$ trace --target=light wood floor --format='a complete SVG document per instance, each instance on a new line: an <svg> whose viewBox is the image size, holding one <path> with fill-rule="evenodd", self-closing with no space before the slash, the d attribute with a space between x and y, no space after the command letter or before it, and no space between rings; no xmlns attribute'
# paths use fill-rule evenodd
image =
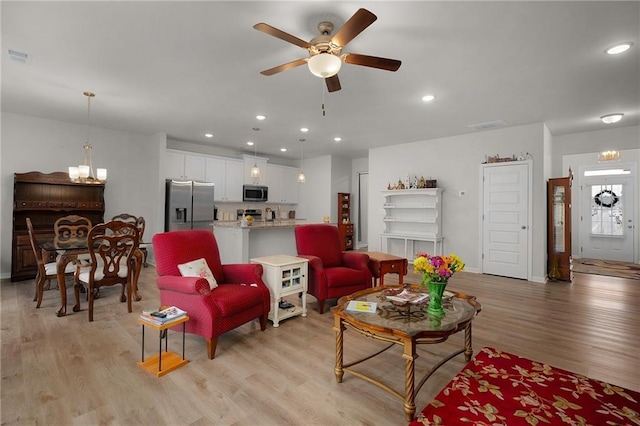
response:
<svg viewBox="0 0 640 426"><path fill-rule="evenodd" d="M255 321L223 336L219 342L215 360L207 360L204 339L187 334L186 353L191 363L159 379L136 366L141 356L141 328L135 321L142 308L158 306L158 297L153 266L143 270L140 287L144 300L134 303L134 313L127 315L126 304L118 303L119 288L104 289L96 304L95 321L89 324L86 310L59 319L55 315L59 302L58 290L46 291L42 307L35 310L33 281L13 283L4 280L0 286L1 316L1 424L74 425L123 424L154 425L406 425L401 401L355 376L346 375L343 384L337 384L334 377L335 345L331 312L319 315L312 297L308 318L296 317L261 332ZM473 347L491 346L640 392L640 281L578 274L574 283L537 283L461 272L453 278L449 288L476 295L484 308L473 324ZM368 362L363 371L374 373L398 390L403 390L404 365L399 348ZM463 367L463 356L458 356L434 375L415 398L419 410ZM422 373L440 356L463 342L457 335L447 343L420 348L417 366ZM345 334L345 361L379 348L379 344L347 330ZM147 357L157 349L157 334L147 332ZM180 351L181 335L170 332L169 350ZM395 276L387 275L386 283L393 283ZM404 281L418 282L410 276Z"/></svg>

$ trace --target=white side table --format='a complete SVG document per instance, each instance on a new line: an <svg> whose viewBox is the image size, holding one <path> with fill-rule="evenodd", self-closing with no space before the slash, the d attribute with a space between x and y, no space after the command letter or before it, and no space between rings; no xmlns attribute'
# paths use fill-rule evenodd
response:
<svg viewBox="0 0 640 426"><path fill-rule="evenodd" d="M272 307L269 314L269 318L273 323L274 328L279 326L279 321L288 318L299 315L305 317L307 314L306 301L307 285L308 263L307 259L286 255L275 255L273 256L260 257L251 259L251 263L258 263L263 265L264 272L263 279L265 283L269 288L271 296ZM292 308L282 309L279 307L279 303L282 298L295 294L296 297L291 297L286 300L294 305ZM302 294L301 299L296 296L300 293Z"/></svg>

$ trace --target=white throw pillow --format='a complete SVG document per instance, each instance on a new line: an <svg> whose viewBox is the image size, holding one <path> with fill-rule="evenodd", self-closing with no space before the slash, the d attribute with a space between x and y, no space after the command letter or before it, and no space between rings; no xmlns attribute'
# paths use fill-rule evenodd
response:
<svg viewBox="0 0 640 426"><path fill-rule="evenodd" d="M186 263L178 265L179 270L182 276L189 277L197 277L206 278L209 284L211 290L215 289L218 285L216 280L214 276L204 258L201 258L196 260Z"/></svg>

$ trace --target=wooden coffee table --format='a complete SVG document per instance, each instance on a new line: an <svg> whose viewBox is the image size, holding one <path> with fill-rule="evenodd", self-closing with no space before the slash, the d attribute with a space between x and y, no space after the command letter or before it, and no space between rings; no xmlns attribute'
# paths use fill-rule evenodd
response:
<svg viewBox="0 0 640 426"><path fill-rule="evenodd" d="M369 256L369 268L371 272L373 280L373 285L376 286L379 278L379 285L384 285L384 275L388 273L394 273L398 274L398 281L401 286L403 283L403 278L407 273L408 259L380 252L366 252Z"/></svg>
<svg viewBox="0 0 640 426"><path fill-rule="evenodd" d="M407 421L411 421L415 413L415 395L431 375L441 366L454 357L464 352L466 362L470 360L473 354L471 325L473 320L481 310L481 306L474 297L452 291L453 298L444 303L445 313L444 317L434 317L424 312L424 307L414 306L397 307L384 298L384 291L399 287L381 286L360 291L339 299L338 304L332 310L334 317L334 330L336 334L336 362L334 372L338 383L342 383L344 372L349 373L376 385L400 399L404 401L404 409ZM397 361L405 363L405 388L403 394L374 378L351 368L397 345L403 347L403 352ZM431 368L415 387L415 376L416 344L434 344L444 342L451 336L464 330L464 347L445 357ZM343 363L344 330L348 327L364 336L389 343L387 347L376 353L346 364ZM376 313L347 311L347 304L352 300L378 303ZM410 286L417 290L419 286Z"/></svg>

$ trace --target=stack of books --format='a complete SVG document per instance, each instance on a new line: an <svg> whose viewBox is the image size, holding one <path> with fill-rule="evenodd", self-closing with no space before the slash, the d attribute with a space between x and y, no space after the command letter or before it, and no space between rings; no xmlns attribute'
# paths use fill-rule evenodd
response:
<svg viewBox="0 0 640 426"><path fill-rule="evenodd" d="M152 311L144 311L140 316L141 319L155 325L160 326L169 323L185 316L187 312L178 308L174 306L161 310Z"/></svg>

